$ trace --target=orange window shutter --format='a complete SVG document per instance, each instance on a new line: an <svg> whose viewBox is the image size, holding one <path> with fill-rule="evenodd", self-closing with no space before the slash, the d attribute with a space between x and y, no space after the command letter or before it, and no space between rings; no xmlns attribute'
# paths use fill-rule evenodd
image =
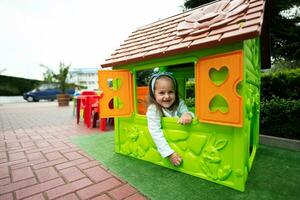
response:
<svg viewBox="0 0 300 200"><path fill-rule="evenodd" d="M242 61L243 55L242 51L236 51L228 53L206 57L199 60L196 67L196 107L197 108L196 113L200 121L210 123L240 127L242 126L243 113L242 104L242 98L237 91L237 86L242 79L243 73L243 65Z"/></svg>
<svg viewBox="0 0 300 200"><path fill-rule="evenodd" d="M138 109L138 113L144 115L146 114L147 108L146 100L149 92L149 88L146 86L140 86L142 87L137 87L137 95Z"/></svg>
<svg viewBox="0 0 300 200"><path fill-rule="evenodd" d="M98 79L100 90L104 91L103 92L103 96L100 100L100 115L102 118L107 117L113 117L130 116L133 112L133 87L132 76L129 70L98 70Z"/></svg>

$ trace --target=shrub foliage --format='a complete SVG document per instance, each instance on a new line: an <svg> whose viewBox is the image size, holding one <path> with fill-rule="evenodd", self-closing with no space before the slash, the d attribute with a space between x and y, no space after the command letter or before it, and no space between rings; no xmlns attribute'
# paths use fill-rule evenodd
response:
<svg viewBox="0 0 300 200"><path fill-rule="evenodd" d="M261 134L264 134L273 136L282 137L300 140L300 99L300 68L295 69L283 70L273 72L263 73L261 81L262 82L261 89L261 101L260 130Z"/></svg>
<svg viewBox="0 0 300 200"><path fill-rule="evenodd" d="M1 75L0 76L0 96L18 96L23 95L24 92L27 92L31 90L41 82L37 80L26 79Z"/></svg>
<svg viewBox="0 0 300 200"><path fill-rule="evenodd" d="M260 129L260 133L262 134L280 137L282 137L300 140L300 125L299 121L300 117L300 101L293 99L286 99L275 97L269 100L265 100L261 102L261 112Z"/></svg>
<svg viewBox="0 0 300 200"><path fill-rule="evenodd" d="M261 82L261 99L264 100L269 100L273 98L275 96L285 99L290 99L288 98L296 99L300 99L300 68L296 68L298 69L283 70L272 72L262 73Z"/></svg>

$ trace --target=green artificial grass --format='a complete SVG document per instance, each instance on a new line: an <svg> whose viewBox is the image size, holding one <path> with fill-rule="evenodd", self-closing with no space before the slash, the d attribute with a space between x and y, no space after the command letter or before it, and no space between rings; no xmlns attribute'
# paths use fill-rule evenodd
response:
<svg viewBox="0 0 300 200"><path fill-rule="evenodd" d="M98 134L87 136L72 137L72 141L118 176L127 181L150 199L156 200L190 200L194 199L217 200L222 200L226 199L235 200L239 199L244 200L271 200L282 199L295 200L300 198L300 152L290 151L261 145L258 151L251 171L248 178L245 192L241 192L195 177L155 165L148 162L118 154L114 152L114 137L113 132L108 132L104 134Z"/></svg>

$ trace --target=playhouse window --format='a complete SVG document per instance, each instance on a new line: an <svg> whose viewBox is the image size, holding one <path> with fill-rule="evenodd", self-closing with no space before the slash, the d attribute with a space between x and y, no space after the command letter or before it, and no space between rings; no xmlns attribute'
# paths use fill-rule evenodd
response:
<svg viewBox="0 0 300 200"><path fill-rule="evenodd" d="M151 76L153 72L153 69L148 69L146 70L141 70L136 72L136 76L137 86L138 87L148 86L149 81Z"/></svg>
<svg viewBox="0 0 300 200"><path fill-rule="evenodd" d="M179 96L184 100L190 111L194 112L195 110L195 88L194 63L187 63L183 64L170 66L167 67L167 71L172 72L173 75L176 79L178 83Z"/></svg>
<svg viewBox="0 0 300 200"><path fill-rule="evenodd" d="M194 67L194 63L184 63L186 64L173 65L161 67L158 71L166 71L171 72L173 77L177 79L179 94L180 98L184 100L190 111L195 112L195 88ZM137 100L136 98L137 108L137 113L140 114L145 115L147 110L147 106L148 86L151 75L158 69L151 69L141 70L136 72L136 84L137 82L136 92Z"/></svg>
<svg viewBox="0 0 300 200"><path fill-rule="evenodd" d="M147 104L148 90L148 86L150 79L151 76L154 70L155 69L149 69L145 70L141 70L136 72L136 82L137 84L136 93L137 99L136 97L137 109L137 113L143 115L145 115L147 110Z"/></svg>

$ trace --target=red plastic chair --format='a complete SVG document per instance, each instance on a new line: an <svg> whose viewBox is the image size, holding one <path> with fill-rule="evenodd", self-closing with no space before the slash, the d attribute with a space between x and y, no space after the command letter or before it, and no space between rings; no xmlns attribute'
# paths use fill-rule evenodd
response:
<svg viewBox="0 0 300 200"><path fill-rule="evenodd" d="M97 92L93 91L83 91L79 94L82 95L97 95Z"/></svg>
<svg viewBox="0 0 300 200"><path fill-rule="evenodd" d="M77 98L77 124L79 123L80 115L80 110L83 109L84 111L84 122L87 126L89 129L91 126L91 121L93 110L98 108L99 106L99 99L100 97L96 92L92 91L83 91Z"/></svg>
<svg viewBox="0 0 300 200"><path fill-rule="evenodd" d="M105 131L106 130L107 118L103 118L99 117L101 116L100 108L99 105L97 105L99 106L94 109L93 120L93 127L96 127L97 120L100 118L99 124L99 128L101 131ZM109 103L109 108L113 108L113 101L112 101L110 102ZM109 118L108 121L109 122L112 124L113 124L113 118ZM101 101L101 97L103 96L103 92L98 100Z"/></svg>

